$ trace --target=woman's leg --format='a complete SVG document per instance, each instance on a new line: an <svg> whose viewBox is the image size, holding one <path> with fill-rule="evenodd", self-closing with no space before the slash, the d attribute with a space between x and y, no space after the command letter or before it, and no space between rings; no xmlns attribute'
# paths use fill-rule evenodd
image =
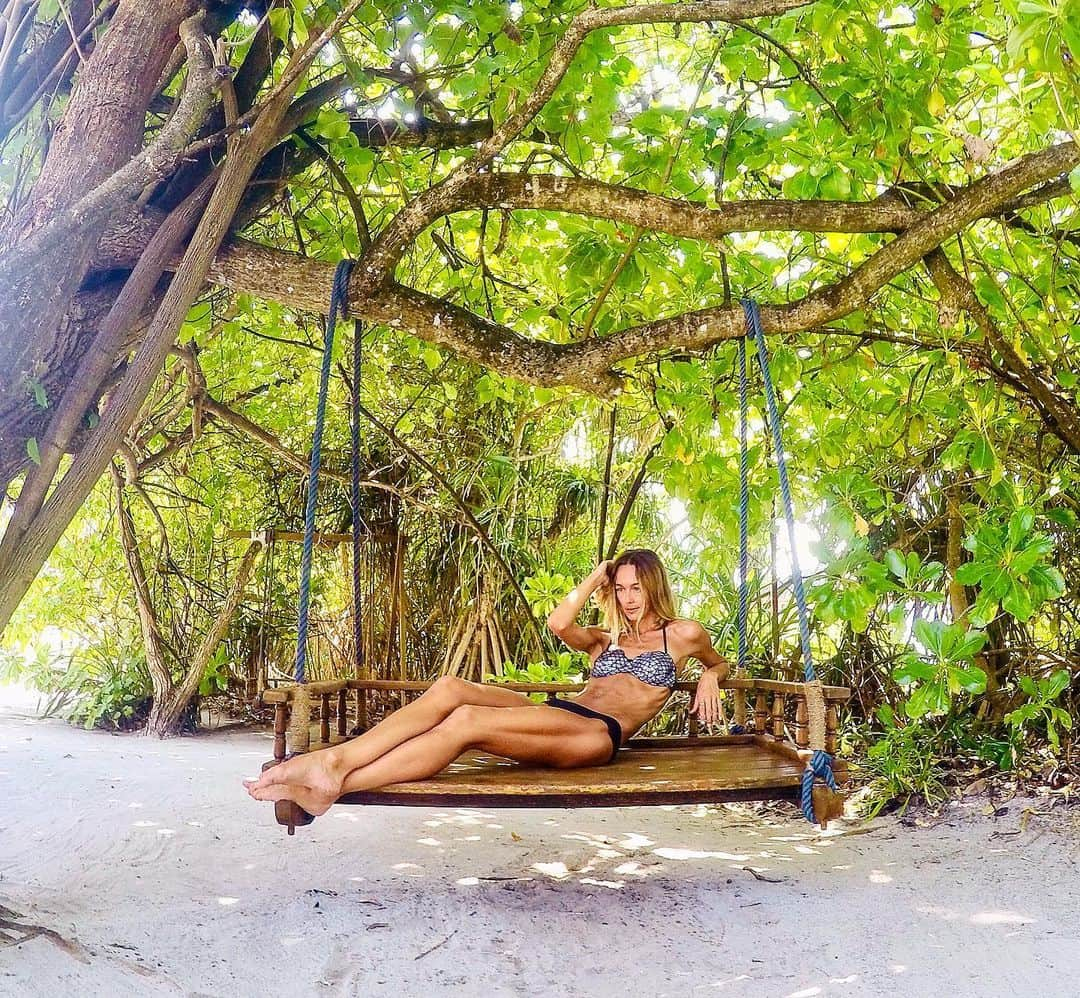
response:
<svg viewBox="0 0 1080 998"><path fill-rule="evenodd" d="M610 756L612 747L606 726L602 721L536 705L525 708L496 709L474 705L462 705L432 730L418 735L367 765L349 772L336 789L325 791L320 788L286 783L254 788L251 795L262 800L291 799L313 814L321 814L343 793L376 788L395 783L425 779L441 771L469 747L523 762L565 768L603 764Z"/></svg>
<svg viewBox="0 0 1080 998"><path fill-rule="evenodd" d="M244 782L249 790L275 783L301 784L329 793L349 772L366 765L412 738L437 726L458 707L467 704L503 708L536 705L524 694L490 685L474 683L456 677L442 676L417 699L394 711L368 731L340 745L297 756L267 770L257 780Z"/></svg>

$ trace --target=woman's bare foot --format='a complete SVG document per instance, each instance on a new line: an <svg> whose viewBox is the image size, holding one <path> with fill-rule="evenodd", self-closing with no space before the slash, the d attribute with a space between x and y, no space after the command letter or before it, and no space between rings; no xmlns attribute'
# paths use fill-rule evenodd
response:
<svg viewBox="0 0 1080 998"><path fill-rule="evenodd" d="M242 781L250 795L259 799L279 799L275 798L258 798L255 791L281 784L305 787L319 796L336 800L340 793L345 774L339 769L336 757L331 750L320 750L312 753L299 755L279 763L264 771L258 779Z"/></svg>
<svg viewBox="0 0 1080 998"><path fill-rule="evenodd" d="M264 787L252 789L251 796L258 800L270 801L285 800L291 800L313 816L319 816L325 813L336 801L338 795L328 796L317 792L305 786L283 783L279 783Z"/></svg>

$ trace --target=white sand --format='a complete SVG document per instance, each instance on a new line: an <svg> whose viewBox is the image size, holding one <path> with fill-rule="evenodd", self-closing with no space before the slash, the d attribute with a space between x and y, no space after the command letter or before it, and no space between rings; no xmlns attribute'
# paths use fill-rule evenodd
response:
<svg viewBox="0 0 1080 998"><path fill-rule="evenodd" d="M908 828L892 817L819 835L786 807L760 817L743 808L681 806L568 811L337 807L290 840L239 783L272 753L268 734L246 732L162 741L76 730L56 721L37 721L10 706L0 711L0 904L18 915L0 938L0 995L193 995L618 996L749 995L755 996L886 995L1075 996L1080 993L1080 862L1073 811L1026 816L1016 800L998 817L983 816L983 802L958 806L933 827Z"/></svg>

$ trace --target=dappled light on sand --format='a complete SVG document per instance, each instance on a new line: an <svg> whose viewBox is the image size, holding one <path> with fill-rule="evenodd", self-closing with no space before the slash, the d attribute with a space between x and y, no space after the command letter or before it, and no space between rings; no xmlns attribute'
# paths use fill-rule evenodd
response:
<svg viewBox="0 0 1080 998"><path fill-rule="evenodd" d="M1024 925L1034 923L1037 919L1012 911L983 911L972 915L970 919L971 923L977 925Z"/></svg>
<svg viewBox="0 0 1080 998"><path fill-rule="evenodd" d="M900 984L908 994L966 994L989 966L1003 980L1039 978L1045 996L1064 994L1080 968L1073 953L1076 860L1032 817L1031 834L991 840L992 831L1014 831L1016 820L972 815L913 833L893 819L836 822L825 835L807 826L790 807L743 805L552 809L335 807L294 840L285 841L275 826L257 821L258 804L229 794L249 761L231 749L255 745L252 735L187 739L169 744L108 738L62 726L40 725L29 742L7 737L0 719L0 743L13 792L6 820L0 815L0 906L16 940L13 986L0 977L0 993L63 993L57 974L83 992L219 994L223 967L246 982L235 993L380 993L391 985L402 995L469 995L476 967L498 967L508 993L548 997L551 982L569 982L565 993L611 998L625 993L630 966L634 993L670 998L700 994L853 996L890 993ZM1059 871L1037 894L1030 887L1034 867ZM116 797L87 795L85 786L111 786ZM762 939L799 940L799 944L762 948ZM66 754L79 759L79 768L56 765ZM55 931L58 939L32 935L37 926ZM140 764L123 769L135 744ZM29 776L54 771L48 786ZM999 855L983 848L989 840L1005 848ZM91 741L101 752L81 752Z"/></svg>

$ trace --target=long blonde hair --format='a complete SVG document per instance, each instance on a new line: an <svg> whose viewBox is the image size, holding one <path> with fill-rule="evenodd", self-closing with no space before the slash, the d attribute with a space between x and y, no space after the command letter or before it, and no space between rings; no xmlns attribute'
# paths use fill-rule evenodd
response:
<svg viewBox="0 0 1080 998"><path fill-rule="evenodd" d="M619 605L615 590L616 573L623 565L631 565L635 568L644 599L644 609L642 617L650 610L658 617L661 625L677 618L674 599L665 568L656 553L648 549L627 549L616 558L609 567L607 580L598 590L598 602L613 646L617 646L619 637L622 633L632 633L640 640L638 632L638 622L629 620Z"/></svg>

